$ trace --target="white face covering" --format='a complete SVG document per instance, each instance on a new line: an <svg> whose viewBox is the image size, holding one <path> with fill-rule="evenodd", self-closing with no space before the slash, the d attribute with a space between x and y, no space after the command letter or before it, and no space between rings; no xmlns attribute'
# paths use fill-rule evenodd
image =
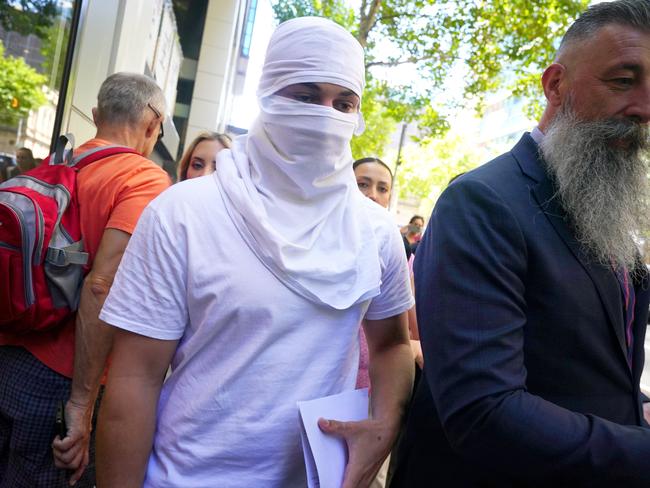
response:
<svg viewBox="0 0 650 488"><path fill-rule="evenodd" d="M281 24L271 39L258 95L261 110L248 135L236 139L231 151L220 151L215 177L220 185L228 211L243 238L256 255L282 283L309 300L339 309L344 309L379 294L381 273L377 243L364 209L363 197L356 187L349 144L352 136L361 127L362 119L358 113L346 114L329 107L299 102L273 94L285 86L306 82L325 82L334 83L360 94L363 89L363 53L357 41L340 26L321 18L300 18Z"/></svg>
<svg viewBox="0 0 650 488"><path fill-rule="evenodd" d="M275 95L260 100L261 113L251 130L248 149L250 155L257 161L267 159L268 165L251 167L254 182L261 184L265 177L285 175L287 182L274 189L287 196L292 193L301 199L312 199L324 194L335 193L348 186L349 164L351 157L349 142L357 124L356 114L346 114L329 107L299 102Z"/></svg>

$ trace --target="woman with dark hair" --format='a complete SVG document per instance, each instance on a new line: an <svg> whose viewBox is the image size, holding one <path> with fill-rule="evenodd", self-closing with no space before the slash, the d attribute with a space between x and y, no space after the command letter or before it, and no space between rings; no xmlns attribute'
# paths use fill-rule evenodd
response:
<svg viewBox="0 0 650 488"><path fill-rule="evenodd" d="M360 159L354 162L353 167L358 186L364 195L382 206L386 208L389 206L393 180L392 172L388 166L378 158L372 157Z"/></svg>
<svg viewBox="0 0 650 488"><path fill-rule="evenodd" d="M374 157L367 157L359 159L354 162L353 167L358 187L364 195L385 208L389 207L391 196L393 181L393 175L391 169L381 159ZM407 260L411 257L411 246L407 239L402 234Z"/></svg>
<svg viewBox="0 0 650 488"><path fill-rule="evenodd" d="M385 208L389 206L392 190L393 174L387 164L377 157L367 157L356 160L353 164L353 169L359 190L367 197ZM409 312L409 328L411 336L411 342L414 358L420 367L422 367L422 354L419 345L419 336L414 306ZM364 357L364 351L367 355L367 349L362 352L359 377L357 383L358 387L368 386L367 373L367 357ZM406 255L409 260L411 253L409 242L404 237ZM416 219L423 221L422 217L416 215L411 219L411 223ZM366 346L362 341L362 349Z"/></svg>
<svg viewBox="0 0 650 488"><path fill-rule="evenodd" d="M356 160L353 164L353 169L359 190L367 197L383 207L388 208L391 197L393 178L392 170L381 159L374 157L367 157ZM369 359L368 348L362 327L359 334L360 346L359 371L357 379L357 388L370 387L369 370ZM414 359L418 365L422 367L422 354L417 327L417 322L414 306L408 312L410 340ZM389 461L389 457L369 488L379 488L385 486ZM409 242L403 237L407 261L410 257L411 253ZM413 285L411 271L411 285Z"/></svg>
<svg viewBox="0 0 650 488"><path fill-rule="evenodd" d="M408 242L410 246L411 251L414 253L421 238L424 226L424 218L419 215L414 215L410 220L407 226L402 228L402 234Z"/></svg>

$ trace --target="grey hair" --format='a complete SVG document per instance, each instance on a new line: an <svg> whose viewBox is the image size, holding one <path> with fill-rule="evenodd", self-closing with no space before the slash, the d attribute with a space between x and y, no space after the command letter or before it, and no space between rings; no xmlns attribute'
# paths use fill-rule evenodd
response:
<svg viewBox="0 0 650 488"><path fill-rule="evenodd" d="M616 0L618 1L604 2L590 6L569 28L563 37L556 57L560 55L568 45L586 40L591 37L601 28L610 25L620 25L627 26L644 31L650 31L650 0Z"/></svg>
<svg viewBox="0 0 650 488"><path fill-rule="evenodd" d="M98 123L112 124L125 124L135 128L143 119L147 110L151 111L148 107L148 103L163 116L166 111L166 104L163 92L153 79L142 74L123 72L119 72L111 75L102 83L98 95L97 115Z"/></svg>

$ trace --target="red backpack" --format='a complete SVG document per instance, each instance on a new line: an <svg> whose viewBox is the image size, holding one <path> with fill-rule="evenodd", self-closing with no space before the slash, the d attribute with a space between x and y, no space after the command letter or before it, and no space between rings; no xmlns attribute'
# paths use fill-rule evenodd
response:
<svg viewBox="0 0 650 488"><path fill-rule="evenodd" d="M0 332L21 333L47 329L59 324L71 315L78 307L81 283L87 271L88 253L84 252L81 233L77 189L77 174L83 167L108 156L124 153L138 153L130 148L119 146L105 146L92 149L72 159L72 150L64 151L70 136L61 136L57 142L56 149L40 166L0 184Z"/></svg>

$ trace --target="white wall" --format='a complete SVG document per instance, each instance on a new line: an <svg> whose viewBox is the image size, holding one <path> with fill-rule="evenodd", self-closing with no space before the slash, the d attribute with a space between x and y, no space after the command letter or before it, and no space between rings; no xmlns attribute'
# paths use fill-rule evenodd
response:
<svg viewBox="0 0 650 488"><path fill-rule="evenodd" d="M68 110L62 127L62 131L74 133L77 145L94 136L95 128L92 119L92 109L96 104L96 97L102 83L110 74L121 71L144 73L146 61L150 50L156 47L150 45L149 37L155 8L162 3L161 0L89 0L84 15L81 20L71 78L73 89ZM165 144L174 155L178 144L178 136L173 137L173 127L169 119L165 124ZM168 106L168 113L174 108Z"/></svg>
<svg viewBox="0 0 650 488"><path fill-rule="evenodd" d="M195 138L197 134L205 130L212 130L221 132L225 130L226 120L232 97L231 87L235 72L235 62L238 51L245 5L246 1L240 2L236 0L209 0L197 70L185 141L186 146Z"/></svg>
<svg viewBox="0 0 650 488"><path fill-rule="evenodd" d="M91 109L95 106L97 93L101 84L108 75L118 71L129 71L143 73L151 48L150 33L155 12L159 12L163 0L88 0L81 22L71 77L72 92L69 96L67 109L62 127L62 132L73 132L79 144L95 135ZM189 115L186 144L203 130L224 131L232 101L232 85L235 73L235 64L246 5L245 0L209 0L200 54L196 70L195 86ZM163 142L173 155L178 145L178 136L169 138L168 133L174 133L172 123L168 119L165 124L165 138ZM174 106L169 106L167 112L172 113Z"/></svg>
<svg viewBox="0 0 650 488"><path fill-rule="evenodd" d="M102 82L109 75L109 67L114 53L112 48L106 48L113 45L120 0L90 0L81 21L79 36L77 40L75 58L73 63L71 81L74 87L71 96L69 109L62 127L62 132L73 132L78 144L94 136L95 128L92 119L91 109L95 106L97 93Z"/></svg>

